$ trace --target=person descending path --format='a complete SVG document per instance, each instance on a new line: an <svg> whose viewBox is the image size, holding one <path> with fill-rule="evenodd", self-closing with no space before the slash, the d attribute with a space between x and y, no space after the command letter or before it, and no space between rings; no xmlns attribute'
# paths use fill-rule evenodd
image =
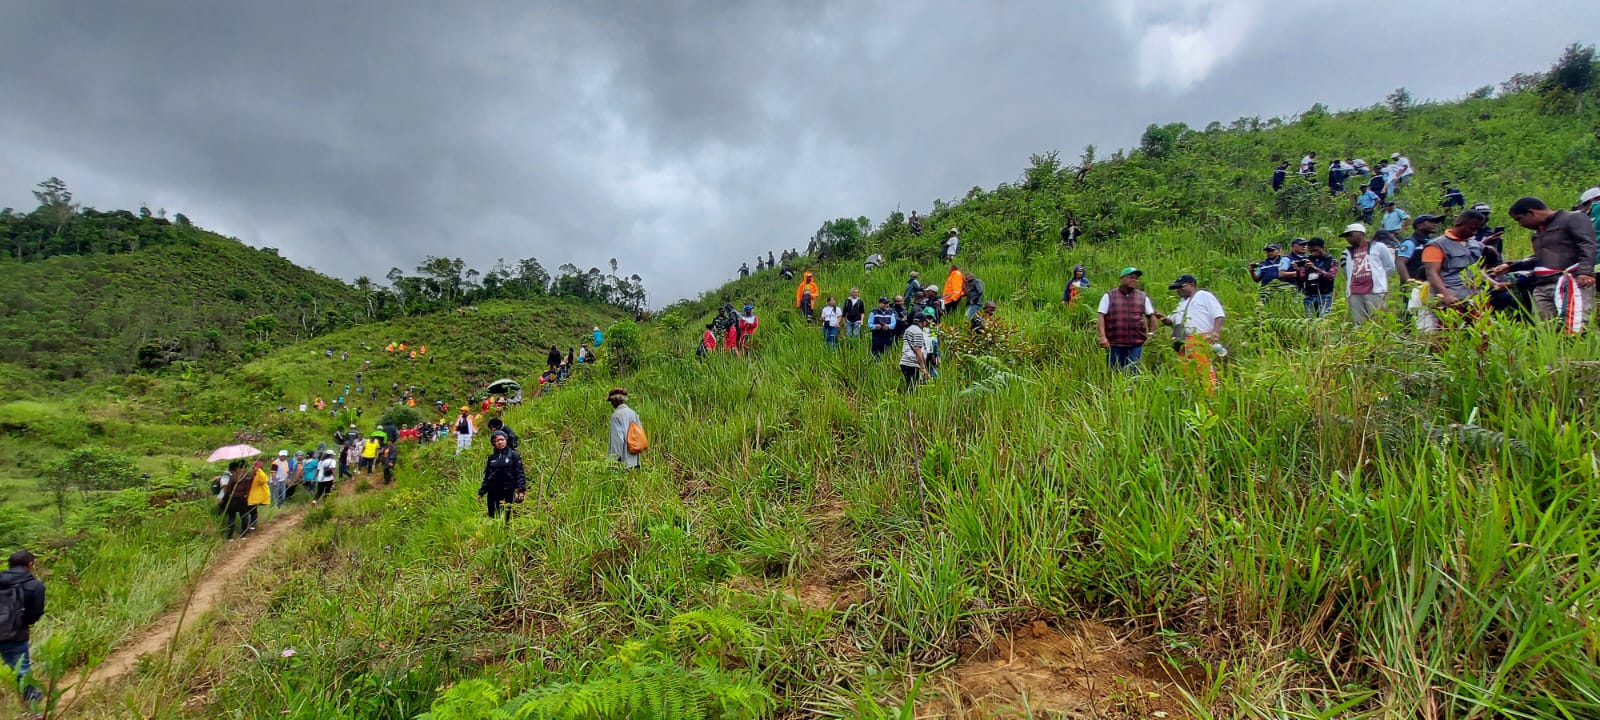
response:
<svg viewBox="0 0 1600 720"><path fill-rule="evenodd" d="M964 295L964 289L963 285L964 275L958 266L952 265L943 286L942 299L944 303L945 313L955 312L957 306Z"/></svg>
<svg viewBox="0 0 1600 720"><path fill-rule="evenodd" d="M522 502L527 486L524 467L519 453L509 446L508 437L502 432L491 433L492 452L487 460L477 496L486 499L487 516L492 519L503 513L507 524L511 518L511 504Z"/></svg>
<svg viewBox="0 0 1600 720"><path fill-rule="evenodd" d="M1218 385L1218 378L1209 354L1214 354L1219 358L1226 357L1227 351L1220 338L1226 315L1222 305L1210 291L1197 289L1197 279L1192 274L1182 274L1167 287L1176 292L1181 300L1171 315L1158 317L1161 322L1171 327L1173 332L1173 349L1184 360L1187 367L1198 376L1208 380L1208 391L1214 391Z"/></svg>
<svg viewBox="0 0 1600 720"><path fill-rule="evenodd" d="M737 353L742 356L748 352L751 340L759 327L759 321L753 310L753 305L745 304L740 315L736 318L737 326Z"/></svg>
<svg viewBox="0 0 1600 720"><path fill-rule="evenodd" d="M15 673L17 685L22 688L23 702L30 707L44 699L43 691L29 680L31 665L30 649L31 629L43 616L46 605L46 587L36 575L36 556L31 552L23 548L9 555L7 571L0 573L0 617L4 622L0 624L0 660Z"/></svg>
<svg viewBox="0 0 1600 720"><path fill-rule="evenodd" d="M285 503L287 489L290 477L292 463L287 450L280 450L271 467L270 492L270 503L272 507L280 507Z"/></svg>
<svg viewBox="0 0 1600 720"><path fill-rule="evenodd" d="M642 424L637 413L627 405L628 393L624 388L614 388L608 393L607 400L614 408L609 421L608 444L608 456L618 461L627 469L639 468L641 454L647 447Z"/></svg>
<svg viewBox="0 0 1600 720"><path fill-rule="evenodd" d="M796 289L795 305L806 318L809 323L815 321L814 303L820 292L812 272L806 271Z"/></svg>
<svg viewBox="0 0 1600 720"><path fill-rule="evenodd" d="M830 295L827 299L826 303L821 312L821 318L823 335L826 346L830 349L837 349L841 322L843 315L843 311L838 305L835 297Z"/></svg>
<svg viewBox="0 0 1600 720"><path fill-rule="evenodd" d="M902 352L899 363L904 379L904 390L910 392L915 390L922 377L928 370L928 353L930 349L926 329L933 317L931 308L926 313L912 317L902 339Z"/></svg>
<svg viewBox="0 0 1600 720"><path fill-rule="evenodd" d="M1108 366L1137 374L1143 346L1155 329L1156 313L1148 296L1138 288L1143 272L1134 267L1127 267L1119 274L1119 285L1102 296L1098 307L1097 322L1100 346L1108 350Z"/></svg>
<svg viewBox="0 0 1600 720"><path fill-rule="evenodd" d="M1091 282L1087 277L1085 265L1079 264L1074 266L1072 276L1068 281L1063 291L1062 303L1069 306L1075 303L1083 291L1091 288Z"/></svg>
<svg viewBox="0 0 1600 720"><path fill-rule="evenodd" d="M1475 238L1485 219L1478 213L1468 211L1460 214L1453 226L1445 231L1442 237L1432 240L1419 251L1428 293L1434 308L1451 310L1460 313L1470 313L1473 307L1469 301L1483 290L1478 283L1463 273L1467 268L1479 262L1484 256L1484 246ZM1419 324L1430 330L1441 328L1446 320L1439 312L1433 312L1432 322Z"/></svg>
<svg viewBox="0 0 1600 720"><path fill-rule="evenodd" d="M382 469L382 481L384 485L391 485L395 479L395 470L398 460L398 443L390 442L385 439L381 444L376 460Z"/></svg>
<svg viewBox="0 0 1600 720"><path fill-rule="evenodd" d="M896 314L890 306L888 297L882 295L878 301L878 305L868 317L868 323L871 334L871 352L874 357L879 357L891 346L896 336L895 331L898 324L898 319Z"/></svg>
<svg viewBox="0 0 1600 720"><path fill-rule="evenodd" d="M1395 271L1395 259L1387 244L1373 242L1367 238L1367 227L1360 223L1352 223L1340 234L1348 241L1348 247L1342 254L1341 265L1346 278L1346 293L1352 323L1357 327L1363 325L1375 314L1384 309L1388 291L1389 275Z"/></svg>
<svg viewBox="0 0 1600 720"><path fill-rule="evenodd" d="M949 262L955 258L957 254L960 242L959 232L957 228L953 227L948 231L944 241L943 258L944 262Z"/></svg>
<svg viewBox="0 0 1600 720"><path fill-rule="evenodd" d="M846 325L847 337L852 338L859 338L866 312L864 302L860 296L860 288L852 287L843 307L843 314Z"/></svg>
<svg viewBox="0 0 1600 720"><path fill-rule="evenodd" d="M337 475L337 461L333 458L334 450L328 450L323 453L322 459L318 464L319 477L312 502L315 505L333 491Z"/></svg>
<svg viewBox="0 0 1600 720"><path fill-rule="evenodd" d="M921 293L922 289L919 272L914 270L910 272L903 294L907 297L912 297Z"/></svg>
<svg viewBox="0 0 1600 720"><path fill-rule="evenodd" d="M476 431L475 425L469 415L469 407L463 406L460 410L460 414L454 424L453 430L457 441L456 454L460 454L464 450L470 449L472 442L472 438Z"/></svg>

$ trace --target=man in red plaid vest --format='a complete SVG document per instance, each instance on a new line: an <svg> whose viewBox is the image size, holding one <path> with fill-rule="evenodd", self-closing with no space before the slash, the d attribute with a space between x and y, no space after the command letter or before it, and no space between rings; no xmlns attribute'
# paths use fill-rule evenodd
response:
<svg viewBox="0 0 1600 720"><path fill-rule="evenodd" d="M1108 366L1136 374L1144 343L1155 332L1156 314L1150 299L1138 288L1142 272L1133 266L1122 270L1118 286L1105 293L1099 303L1097 319L1100 346L1108 350Z"/></svg>

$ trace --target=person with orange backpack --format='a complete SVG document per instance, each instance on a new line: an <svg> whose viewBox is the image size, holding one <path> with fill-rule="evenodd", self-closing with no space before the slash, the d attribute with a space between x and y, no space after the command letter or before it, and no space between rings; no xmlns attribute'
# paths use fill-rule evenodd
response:
<svg viewBox="0 0 1600 720"><path fill-rule="evenodd" d="M609 423L609 444L608 455L620 462L627 470L639 467L641 454L648 448L648 440L637 413L626 404L628 396L627 390L620 388L613 388L608 394L607 399L614 408Z"/></svg>

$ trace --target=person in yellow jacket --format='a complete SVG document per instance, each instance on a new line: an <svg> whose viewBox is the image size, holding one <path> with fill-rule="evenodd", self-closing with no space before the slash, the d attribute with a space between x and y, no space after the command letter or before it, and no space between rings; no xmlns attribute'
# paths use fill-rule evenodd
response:
<svg viewBox="0 0 1600 720"><path fill-rule="evenodd" d="M258 522L258 506L271 504L270 479L260 460L254 463L252 483L247 498L249 509L245 522L247 532L254 531Z"/></svg>
<svg viewBox="0 0 1600 720"><path fill-rule="evenodd" d="M363 446L360 462L360 469L364 472L370 475L373 470L380 443L377 438L382 433L374 433L373 436L366 439Z"/></svg>
<svg viewBox="0 0 1600 720"><path fill-rule="evenodd" d="M964 275L958 266L952 265L943 287L943 293L942 297L945 313L951 313L963 297L965 292L964 281Z"/></svg>
<svg viewBox="0 0 1600 720"><path fill-rule="evenodd" d="M795 304L802 314L806 316L808 322L815 320L814 304L816 299L819 295L820 291L812 272L808 271L803 274L802 280L798 286L796 292Z"/></svg>

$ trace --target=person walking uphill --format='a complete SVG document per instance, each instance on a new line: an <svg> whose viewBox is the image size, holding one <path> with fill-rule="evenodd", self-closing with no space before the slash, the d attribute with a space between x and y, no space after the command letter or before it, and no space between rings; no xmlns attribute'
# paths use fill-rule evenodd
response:
<svg viewBox="0 0 1600 720"><path fill-rule="evenodd" d="M1120 273L1118 286L1104 294L1099 302L1097 319L1100 346L1108 350L1108 366L1136 373L1142 354L1142 347L1155 329L1155 310L1148 296L1138 288L1143 272L1133 267L1127 267Z"/></svg>
<svg viewBox="0 0 1600 720"><path fill-rule="evenodd" d="M42 690L27 681L31 669L30 646L30 629L43 617L46 601L46 587L35 575L36 556L26 549L13 552L9 557L8 569L0 575L0 659L12 669L22 690L24 701L30 705L43 699Z"/></svg>
<svg viewBox="0 0 1600 720"><path fill-rule="evenodd" d="M947 263L957 255L960 241L959 233L957 228L952 227L948 232L944 242L943 260Z"/></svg>
<svg viewBox="0 0 1600 720"><path fill-rule="evenodd" d="M614 409L609 421L608 456L620 462L627 470L639 467L641 453L649 446L638 414L626 404L628 397L627 390L620 388L613 388L608 394L607 399Z"/></svg>
<svg viewBox="0 0 1600 720"><path fill-rule="evenodd" d="M1535 308L1542 320L1560 319L1566 332L1575 333L1582 331L1588 312L1593 305L1595 288L1594 269L1597 245L1596 232L1588 218L1576 212L1550 209L1542 200L1534 197L1524 197L1514 202L1509 211L1514 221L1535 233L1532 242L1533 253L1529 258L1497 266L1489 274L1498 276L1506 272L1531 270L1535 278L1532 297Z"/></svg>
<svg viewBox="0 0 1600 720"><path fill-rule="evenodd" d="M806 318L808 322L815 321L814 303L820 292L813 275L810 271L806 271L796 290L795 305Z"/></svg>
<svg viewBox="0 0 1600 720"><path fill-rule="evenodd" d="M502 432L496 432L491 435L492 452L486 462L482 481L476 496L487 499L487 516L493 520L503 508L506 522L510 521L510 504L520 502L526 490L526 478L520 454L510 447L507 436Z"/></svg>
<svg viewBox="0 0 1600 720"><path fill-rule="evenodd" d="M970 273L964 273L963 278L963 294L967 303L966 310L966 316L969 320L975 316L983 304L984 284L980 279Z"/></svg>
<svg viewBox="0 0 1600 720"><path fill-rule="evenodd" d="M394 442L384 442L378 452L377 460L382 469L384 485L391 485L395 479L395 468L398 462L398 445Z"/></svg>

